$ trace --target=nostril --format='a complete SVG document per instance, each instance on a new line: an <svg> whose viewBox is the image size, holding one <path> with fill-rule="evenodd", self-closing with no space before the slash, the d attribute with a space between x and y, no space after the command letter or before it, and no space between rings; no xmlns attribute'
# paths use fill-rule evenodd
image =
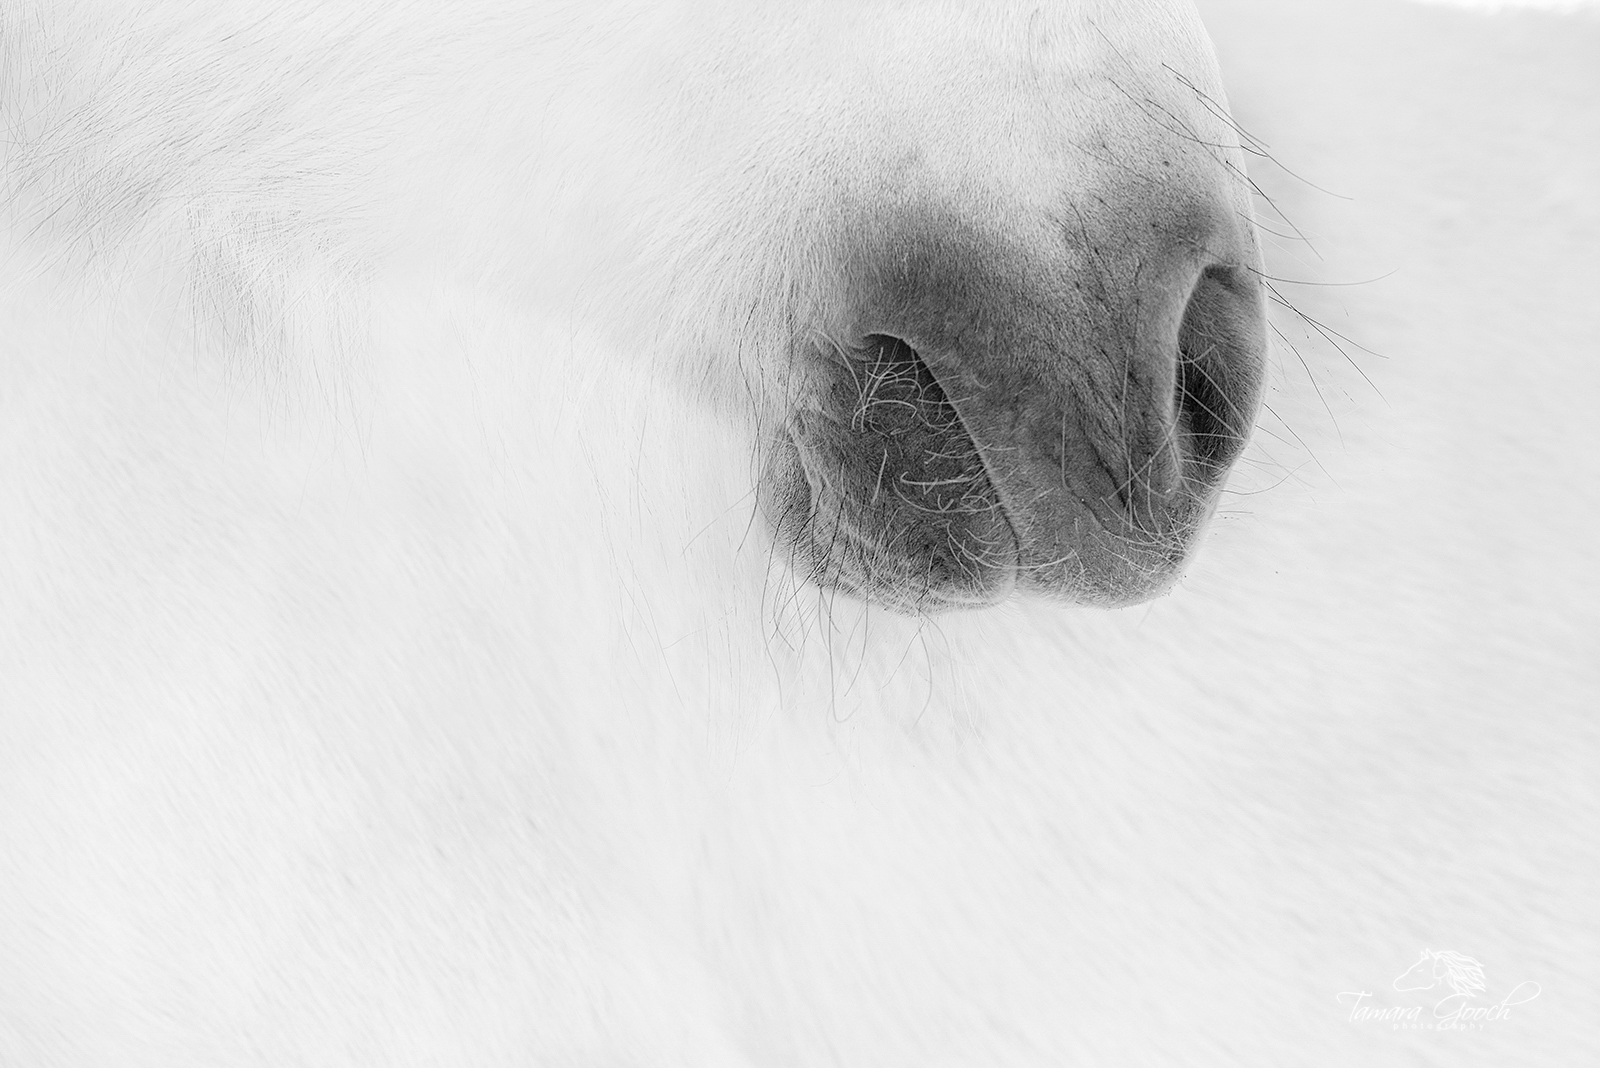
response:
<svg viewBox="0 0 1600 1068"><path fill-rule="evenodd" d="M1261 357L1261 333L1254 279L1240 268L1212 267L1203 272L1189 300L1180 329L1174 387L1175 428L1193 474L1208 481L1220 476L1242 449L1250 430Z"/></svg>
<svg viewBox="0 0 1600 1068"><path fill-rule="evenodd" d="M824 584L842 586L909 609L992 602L1008 593L1015 579L1016 538L977 445L931 367L909 341L887 334L871 333L852 346L829 341L818 348L820 389L809 406L791 417L777 455L789 468L774 475L776 490L763 505L777 527L790 534L796 564Z"/></svg>
<svg viewBox="0 0 1600 1068"><path fill-rule="evenodd" d="M1237 416L1225 390L1215 376L1226 373L1225 366L1215 359L1215 344L1199 341L1191 346L1180 346L1176 380L1177 427L1186 439L1189 460L1206 469L1215 470L1226 465L1240 438L1236 420Z"/></svg>
<svg viewBox="0 0 1600 1068"><path fill-rule="evenodd" d="M852 384L857 391L855 413L858 429L870 428L877 432L896 435L924 427L947 429L957 424L955 413L942 389L919 353L907 341L887 335L866 335L864 347L855 354L859 360Z"/></svg>

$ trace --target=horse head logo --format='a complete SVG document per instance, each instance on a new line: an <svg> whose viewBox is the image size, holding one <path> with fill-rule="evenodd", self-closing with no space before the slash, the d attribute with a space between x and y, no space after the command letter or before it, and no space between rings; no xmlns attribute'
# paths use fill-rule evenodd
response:
<svg viewBox="0 0 1600 1068"><path fill-rule="evenodd" d="M1471 997L1486 989L1482 967L1475 959L1452 951L1431 951L1424 948L1419 959L1393 981L1393 987L1400 991L1428 990L1435 988L1442 980L1456 995Z"/></svg>

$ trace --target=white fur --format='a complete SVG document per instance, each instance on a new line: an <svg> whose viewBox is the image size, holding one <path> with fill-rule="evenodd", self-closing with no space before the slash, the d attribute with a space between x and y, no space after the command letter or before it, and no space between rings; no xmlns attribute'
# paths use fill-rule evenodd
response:
<svg viewBox="0 0 1600 1068"><path fill-rule="evenodd" d="M1039 196L1039 85L1087 85L1053 121L1080 132L1120 106L1107 84L1178 102L1174 69L1221 102L1199 26L1176 5L754 4L362 5L21 4L0 14L9 224L0 283L0 1060L5 1065L567 1064L722 1065L1582 1063L1593 1054L1595 667L1593 509L1582 489L1595 322L1594 110L1582 95L1584 29L1520 20L1516 39L1443 11L1351 5L1209 7L1240 118L1286 166L1355 201L1342 203L1257 160L1254 173L1316 247L1277 241L1268 274L1371 285L1288 289L1300 310L1381 354L1339 353L1285 309L1275 377L1261 431L1191 577L1168 599L1115 614L1016 603L982 613L908 621L797 585L773 554L749 492L759 432L788 387L777 345L789 318L827 304L828 203L930 195L995 213ZM1385 989L1425 946L1481 961L1490 997L1535 980L1542 995L1478 1032L1405 1032L1348 1020L1340 992ZM1540 46L1541 65L1511 68L1519 40ZM1152 135L1126 119L1129 152Z"/></svg>

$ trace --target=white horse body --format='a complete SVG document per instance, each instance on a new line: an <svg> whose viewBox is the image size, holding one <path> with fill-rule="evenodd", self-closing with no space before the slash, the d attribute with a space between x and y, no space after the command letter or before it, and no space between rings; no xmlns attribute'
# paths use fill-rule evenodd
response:
<svg viewBox="0 0 1600 1068"><path fill-rule="evenodd" d="M364 37L359 15L236 16L236 46L179 4L119 22L92 5L52 5L0 21L0 46L37 92L7 97L11 231L0 284L0 1062L7 1065L572 1064L724 1065L1577 1063L1595 1050L1593 952L1596 570L1579 461L1595 379L1595 132L1591 24L1519 19L1505 30L1439 10L1208 8L1241 124L1348 205L1256 164L1278 205L1317 245L1269 239L1267 275L1374 284L1287 291L1305 314L1382 355L1320 343L1290 310L1273 312L1290 341L1276 352L1261 429L1184 584L1150 606L1109 613L1019 601L980 612L911 620L794 582L773 550L750 491L760 403L763 321L725 337L753 286L818 288L819 271L773 264L795 213L782 187L796 206L855 181L838 146L814 179L804 163L843 106L798 74L852 30L868 43L896 18L908 28L864 89L927 121L927 151L964 188L1025 171L999 133L971 164L951 162L985 102L978 73L1078 48L1087 63L1173 68L1204 88L1210 52L1183 12L1085 3L1054 22L1022 11L868 7L784 21L576 6L530 28L511 7L440 27L404 6ZM1399 1029L1350 1016L1340 993L1389 989L1423 945L1482 961L1488 1002L1531 980L1542 994L1478 1028ZM653 69L647 58L699 33L710 57L752 53L748 68ZM704 124L655 129L660 84ZM868 112L839 142L858 152L889 137ZM786 145L794 157L755 187L730 185ZM1352 87L1332 67L1363 48L1373 81ZM1454 50L1402 55L1396 41L1449 33ZM944 78L907 83L919 54L956 64ZM163 111L159 83L215 124ZM538 161L530 144L589 145L601 147ZM610 214L634 197L649 225ZM1508 75L1520 47L1544 57Z"/></svg>

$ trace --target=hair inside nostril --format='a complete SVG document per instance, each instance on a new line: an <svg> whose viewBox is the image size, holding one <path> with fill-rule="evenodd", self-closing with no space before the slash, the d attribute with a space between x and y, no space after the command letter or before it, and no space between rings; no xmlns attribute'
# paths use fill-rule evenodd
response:
<svg viewBox="0 0 1600 1068"><path fill-rule="evenodd" d="M826 366L814 407L793 417L788 426L788 463L804 472L805 486L778 464L780 483L765 505L775 524L790 537L798 566L819 583L857 590L908 609L991 602L1011 589L1016 559L1015 538L977 446L931 368L908 341L889 335L871 334L850 346L831 341L818 351Z"/></svg>
<svg viewBox="0 0 1600 1068"><path fill-rule="evenodd" d="M950 430L959 425L955 412L938 381L916 350L906 341L892 336L875 334L866 336L863 348L846 354L852 375L851 387L855 390L852 421L857 429L896 436L915 431Z"/></svg>
<svg viewBox="0 0 1600 1068"><path fill-rule="evenodd" d="M1177 427L1185 439L1190 460L1206 468L1216 469L1226 465L1242 436L1235 423L1236 413L1224 387L1217 381L1217 375L1226 375L1226 364L1218 358L1215 344L1180 347L1175 384Z"/></svg>

